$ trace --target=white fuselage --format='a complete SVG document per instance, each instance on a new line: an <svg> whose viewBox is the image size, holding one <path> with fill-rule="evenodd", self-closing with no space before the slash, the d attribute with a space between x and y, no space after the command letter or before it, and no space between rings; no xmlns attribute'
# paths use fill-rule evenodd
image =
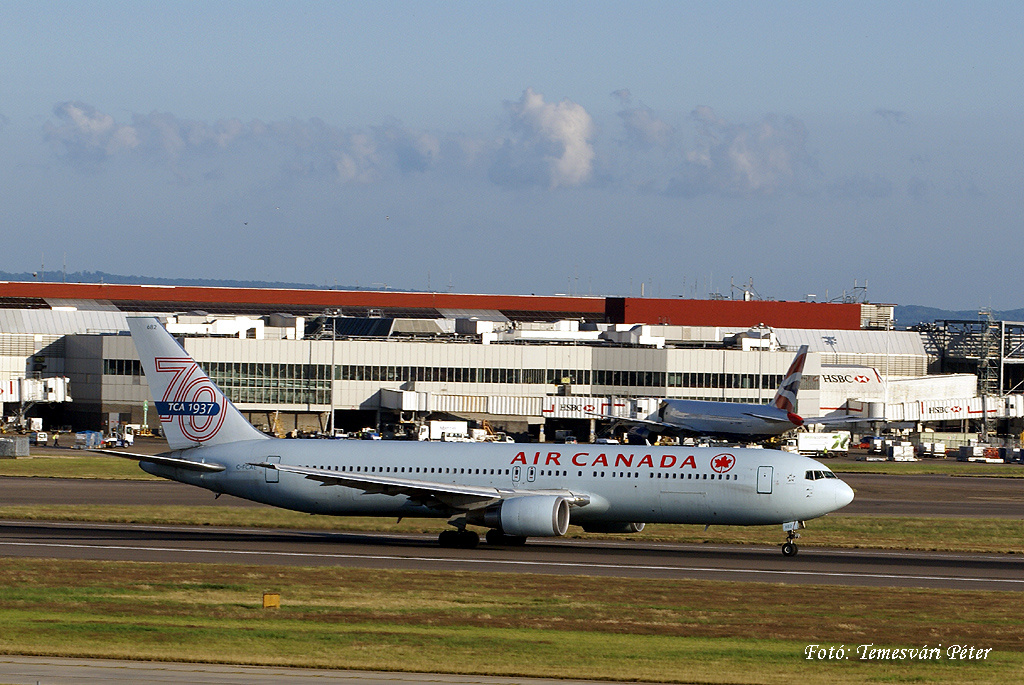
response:
<svg viewBox="0 0 1024 685"><path fill-rule="evenodd" d="M270 505L317 514L428 517L449 517L453 511L401 495L369 494L360 488L319 482L298 474L255 465L264 461L339 473L368 474L435 483L493 487L504 493L570 493L583 496L590 502L571 509L571 523L644 522L751 525L785 523L816 518L847 505L853 498L853 491L819 462L806 457L773 450L734 448L663 448L614 445L493 444L263 439L176 451L169 456L226 467L219 473L203 473L142 461L142 468L153 474Z"/></svg>
<svg viewBox="0 0 1024 685"><path fill-rule="evenodd" d="M703 436L742 441L754 441L780 435L798 427L790 420L787 412L770 405L671 399L664 401L657 414L664 425L673 427L679 434L691 436Z"/></svg>

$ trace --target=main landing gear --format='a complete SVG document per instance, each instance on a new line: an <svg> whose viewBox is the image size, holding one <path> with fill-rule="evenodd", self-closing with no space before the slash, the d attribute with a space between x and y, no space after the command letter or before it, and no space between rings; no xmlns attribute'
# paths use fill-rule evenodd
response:
<svg viewBox="0 0 1024 685"><path fill-rule="evenodd" d="M477 547L480 540L479 535L475 532L470 530L462 529L460 530L444 530L439 534L438 541L440 546L446 548L456 548L471 549Z"/></svg>
<svg viewBox="0 0 1024 685"><path fill-rule="evenodd" d="M456 527L455 531L451 529L442 531L439 535L438 540L440 546L446 548L454 548L471 549L477 547L480 541L480 536L475 532L466 528L466 523L464 519L456 519L448 523ZM508 535L497 529L489 529L485 536L487 544L491 546L504 546L508 547L525 545L527 537L523 536Z"/></svg>
<svg viewBox="0 0 1024 685"><path fill-rule="evenodd" d="M782 554L787 557L791 557L796 556L799 550L794 541L800 537L798 530L805 527L804 521L796 521L783 524L783 528L787 535L787 541L781 545Z"/></svg>
<svg viewBox="0 0 1024 685"><path fill-rule="evenodd" d="M497 529L491 529L486 532L485 538L488 545L495 546L522 546L526 544L527 536L518 536L508 535Z"/></svg>

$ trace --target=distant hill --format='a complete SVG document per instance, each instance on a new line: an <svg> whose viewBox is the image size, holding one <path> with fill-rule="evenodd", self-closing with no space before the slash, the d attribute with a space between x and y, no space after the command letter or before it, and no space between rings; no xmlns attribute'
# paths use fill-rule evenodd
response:
<svg viewBox="0 0 1024 685"><path fill-rule="evenodd" d="M947 310L916 305L896 305L895 310L896 326L901 329L921 323L931 323L937 320L965 320L974 321L981 320L980 309L964 310ZM992 311L992 315L995 320L1008 321L1024 321L1024 309L1015 309L1013 310Z"/></svg>

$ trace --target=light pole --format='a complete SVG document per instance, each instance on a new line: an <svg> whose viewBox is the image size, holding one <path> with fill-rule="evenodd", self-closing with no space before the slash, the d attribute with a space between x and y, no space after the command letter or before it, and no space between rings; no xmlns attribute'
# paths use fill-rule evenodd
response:
<svg viewBox="0 0 1024 685"><path fill-rule="evenodd" d="M335 361L336 335L336 317L339 311L335 309L329 309L324 311L324 315L331 317L332 338L331 355L330 392L329 436L333 439L335 432L335 389L336 367Z"/></svg>

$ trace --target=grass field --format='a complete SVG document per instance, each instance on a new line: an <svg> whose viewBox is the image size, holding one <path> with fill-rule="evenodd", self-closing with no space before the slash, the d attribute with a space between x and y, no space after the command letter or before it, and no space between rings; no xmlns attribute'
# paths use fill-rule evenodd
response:
<svg viewBox="0 0 1024 685"><path fill-rule="evenodd" d="M1012 593L828 587L788 587L770 584L344 569L1 559L0 650L5 653L285 665L318 667L706 683L956 682L1017 683L1024 672L1024 646L1019 595ZM891 649L943 646L938 660L861 660L855 649L863 643ZM984 661L950 660L945 650L955 643L993 650ZM807 645L844 646L849 659L807 660ZM281 609L262 609L263 592L281 593Z"/></svg>
<svg viewBox="0 0 1024 685"><path fill-rule="evenodd" d="M67 450L67 454L58 456L32 456L27 458L9 459L0 459L0 476L27 477L46 477L129 480L162 480L141 470L136 460L108 456L94 455L77 451Z"/></svg>

